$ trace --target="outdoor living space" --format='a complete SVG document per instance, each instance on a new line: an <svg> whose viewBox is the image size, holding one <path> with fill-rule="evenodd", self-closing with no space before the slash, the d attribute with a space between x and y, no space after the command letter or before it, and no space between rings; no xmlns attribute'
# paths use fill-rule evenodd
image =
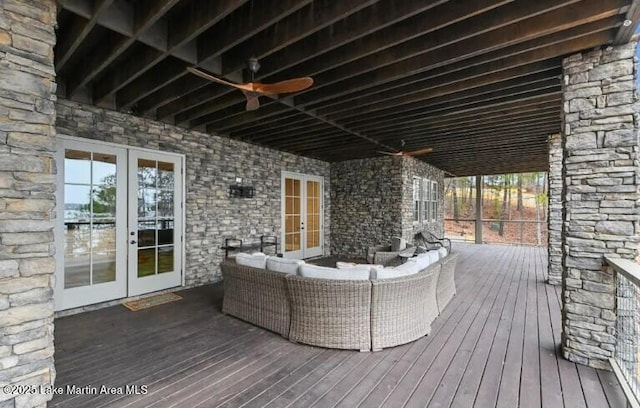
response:
<svg viewBox="0 0 640 408"><path fill-rule="evenodd" d="M100 383L110 387L138 386L147 388L138 395L56 395L49 405L65 407L103 406L124 407L169 406L282 407L373 406L536 407L624 407L626 402L614 374L570 362L561 357L561 292L559 287L546 284L547 255L543 248L490 245L454 244L459 257L456 272L457 294L433 324L431 334L409 344L376 352L340 351L291 343L280 336L221 313L222 284L214 284L180 292L183 300L132 313L121 305L55 320L57 386L93 387Z"/></svg>
<svg viewBox="0 0 640 408"><path fill-rule="evenodd" d="M493 406L619 406L640 396L640 269L639 265L640 219L638 51L640 0L219 0L0 0L0 408L58 406L147 406L284 405ZM300 319L302 308L322 292L290 289L296 283L359 290L357 313L337 302L312 310L335 321L361 343L306 341L297 327L324 319ZM246 257L260 258L250 277L276 276L277 290L266 292L230 279L226 267L234 262L242 274ZM251 313L277 316L278 330L224 307L233 296L252 305ZM348 276L311 263L367 259L368 265ZM425 245L446 238L465 239L446 252ZM537 247L489 246L512 237ZM404 243L415 244L419 232L427 244L396 255ZM397 265L369 266L385 254ZM262 307L264 298L277 299L279 308ZM312 330L332 340L334 331Z"/></svg>

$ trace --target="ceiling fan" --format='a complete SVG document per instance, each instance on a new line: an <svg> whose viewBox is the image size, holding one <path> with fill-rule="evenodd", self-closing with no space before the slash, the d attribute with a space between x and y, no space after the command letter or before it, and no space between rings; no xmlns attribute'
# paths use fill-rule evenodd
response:
<svg viewBox="0 0 640 408"><path fill-rule="evenodd" d="M424 148L410 151L400 151L396 152L378 151L378 153L391 156L417 156L433 152L433 148L429 147L428 148Z"/></svg>
<svg viewBox="0 0 640 408"><path fill-rule="evenodd" d="M260 64L256 58L250 58L248 62L248 70L251 74L251 82L240 84L234 83L217 77L204 72L194 67L187 67L188 71L201 77L217 83L233 87L241 90L247 99L246 110L250 111L258 109L260 106L259 97L263 95L274 95L301 91L310 87L313 83L312 77L303 77L291 79L269 84L253 82L255 74L260 69Z"/></svg>

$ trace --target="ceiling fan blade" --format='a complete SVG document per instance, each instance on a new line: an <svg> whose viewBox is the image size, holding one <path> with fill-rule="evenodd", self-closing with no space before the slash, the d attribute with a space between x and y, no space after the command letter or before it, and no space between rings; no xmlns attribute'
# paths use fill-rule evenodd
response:
<svg viewBox="0 0 640 408"><path fill-rule="evenodd" d="M247 85L252 85L253 91L258 92L264 94L275 94L297 92L309 88L313 83L313 79L310 77L302 77L283 81L271 84L253 83Z"/></svg>
<svg viewBox="0 0 640 408"><path fill-rule="evenodd" d="M426 148L410 151L404 152L404 155L411 156L415 156L433 152L433 148L429 147L430 148Z"/></svg>
<svg viewBox="0 0 640 408"><path fill-rule="evenodd" d="M391 152L383 151L379 151L377 152L384 155L393 156L401 156L402 154L402 152Z"/></svg>
<svg viewBox="0 0 640 408"><path fill-rule="evenodd" d="M225 85L229 86L245 91L252 91L253 87L249 84L238 84L231 82L225 80L206 73L196 68L192 67L187 67L188 71L196 75L214 82Z"/></svg>

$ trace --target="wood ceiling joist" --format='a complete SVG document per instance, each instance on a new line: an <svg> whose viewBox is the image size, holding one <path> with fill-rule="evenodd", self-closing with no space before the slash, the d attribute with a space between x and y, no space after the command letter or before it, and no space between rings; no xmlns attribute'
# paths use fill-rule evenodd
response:
<svg viewBox="0 0 640 408"><path fill-rule="evenodd" d="M433 30L439 26L444 26L482 12L493 8L506 2L503 0L484 0L472 3L456 0L456 7L441 10L437 13L425 13L420 15L413 24L403 24L399 30L404 30L400 36L397 28L380 33L378 37L385 41L385 47L389 47L398 42L400 38L404 40L415 37L425 26L429 27ZM433 2L427 3L423 2L406 2L401 11L411 14L428 6L433 6L441 2ZM363 55L364 46L368 46L370 41L365 42L367 43L351 45L353 49L351 52L357 52ZM343 47L336 51L338 56L343 59L350 54ZM361 19L369 16L370 13L365 13L370 9L365 9L358 13L353 15ZM330 50L334 48L333 36L329 46L325 46L326 38L321 42L322 46ZM310 72L306 64L302 67L302 71L306 76ZM381 45L378 43L368 52L370 53L380 49ZM317 58L321 61L326 61L326 55L324 54ZM392 20L400 19L400 14L392 16ZM175 110L175 106L167 107L167 111ZM358 35L352 34L351 38L359 38ZM164 109L161 109L158 116L164 113ZM307 49L314 49L317 47L312 47L306 46ZM263 75L266 69L263 67L262 72ZM274 66L279 67L280 61ZM264 66L268 68L270 66L265 63ZM312 68L311 71L321 68ZM395 42L390 40L396 38ZM352 31L357 33L357 29ZM271 72L267 71L269 73L273 73L273 68ZM425 24L425 18L428 24ZM439 9L436 7L434 11Z"/></svg>
<svg viewBox="0 0 640 408"><path fill-rule="evenodd" d="M398 135L398 139L386 139L382 141L391 145L399 145L399 141L404 138L410 141L402 148L406 150L420 149L427 147L434 147L434 149L440 149L449 146L461 148L460 142L470 136L472 136L472 144L479 144L483 142L492 143L504 139L510 144L517 140L528 131L533 132L550 129L551 132L558 132L561 128L561 123L559 119L555 120L548 120L538 118L537 120L519 122L510 126L496 126L492 128L487 127L471 132L456 132L431 134L421 133L402 135ZM448 143L453 141L453 145Z"/></svg>
<svg viewBox="0 0 640 408"><path fill-rule="evenodd" d="M260 58L279 50L303 38L332 24L377 2L377 0L343 0L339 1L325 0L316 0L307 8L300 10L264 32L245 41L238 46L222 55L222 74L227 75L241 69L245 66L247 58L251 56Z"/></svg>
<svg viewBox="0 0 640 408"><path fill-rule="evenodd" d="M440 67L408 76L392 81L356 89L348 94L344 83L342 87L335 87L336 96L332 98L327 98L319 102L308 105L311 109L319 109L360 97L364 97L397 88L411 89L416 84L427 81L441 81L443 85L487 74L488 65L493 67L493 72L541 61L548 53L534 51L572 40L576 40L574 45L579 47L605 37L601 36L580 40L576 39L607 31L611 34L611 28L618 24L618 17L612 17L583 25L564 31L520 43ZM516 63L510 62L505 63L510 57L521 54L529 52L529 58L521 57ZM364 77L353 79L366 84L371 78ZM555 54L556 58L564 54ZM612 40L608 36L605 41ZM554 52L563 50L556 48ZM333 84L330 88L334 88Z"/></svg>
<svg viewBox="0 0 640 408"><path fill-rule="evenodd" d="M55 65L57 72L61 72L73 54L95 26L103 12L109 7L114 0L96 0L91 3L91 17L87 20L81 17L75 16L71 25L65 30L63 35L59 36L57 39L55 58Z"/></svg>
<svg viewBox="0 0 640 408"><path fill-rule="evenodd" d="M515 126L536 124L543 123L559 123L559 116L545 112L538 114L533 114L530 116L519 116L516 123L510 118L502 122L498 121L467 126L461 125L457 127L446 128L446 130L432 129L417 129L399 130L394 133L383 136L368 134L373 138L391 146L400 146L401 139L412 140L428 140L430 144L433 141L445 138L469 135L477 135L507 129ZM280 135L274 135L270 141L275 143L281 141L280 145L285 146L289 145L293 146L307 144L312 145L317 142L330 142L332 138L327 135L317 134L312 134L305 132L301 134L286 135L286 137L279 137ZM258 138L257 141L263 141L267 138ZM405 145L405 150L408 149Z"/></svg>
<svg viewBox="0 0 640 408"><path fill-rule="evenodd" d="M377 37L383 37L387 40L386 47L392 46L396 42L405 41L413 36L421 35L424 30L435 30L439 24L432 16L441 16L440 21L455 21L466 15L481 12L505 3L505 0L488 0L476 1L472 4L465 0L433 0L429 1L419 0L407 0L400 2L396 0L382 0L369 7L351 15L342 20L311 35L263 59L263 68L259 73L259 78L271 77L270 80L275 80L274 74L300 64L305 76L324 70L315 65L315 61L322 62L331 59L329 52L348 44L350 48L341 48L338 54L345 58L357 59L359 54L364 51L362 47L374 42L378 45L369 52L380 50L381 42ZM444 3L449 7L437 7ZM366 36L365 41L356 41ZM283 79L288 78L288 74L284 74Z"/></svg>
<svg viewBox="0 0 640 408"><path fill-rule="evenodd" d="M530 123L519 123L508 128L498 127L489 130L485 129L479 131L460 134L440 135L429 135L413 139L407 139L412 141L401 147L401 143L402 135L395 139L390 139L382 140L383 143L404 150L411 150L429 147L440 150L447 146L452 146L460 148L460 139L469 135L473 136L474 144L480 145L485 142L490 143L496 143L506 137L508 144L521 139L529 139L529 137L524 137L527 133L544 134L549 129L557 131L560 129L560 123L553 123L543 120L538 120ZM300 140L301 139L292 139L288 142L275 143L278 147L297 150L303 152L313 150L320 150L324 148L339 148L342 142L332 135L326 135L326 137L319 136L319 137Z"/></svg>
<svg viewBox="0 0 640 408"><path fill-rule="evenodd" d="M474 128L457 128L448 130L444 132L440 131L432 131L429 129L400 132L396 135L378 138L380 140L388 144L397 145L400 140L408 140L415 144L416 148L428 142L430 148L432 144L444 139L455 138L465 138L468 136L478 137L484 134L491 134L499 132L508 131L516 126L526 126L542 124L552 124L560 129L560 119L545 114L523 118L519 118L517 122L505 122L493 124L488 123Z"/></svg>
<svg viewBox="0 0 640 408"><path fill-rule="evenodd" d="M447 103L453 106L463 106L467 101L490 100L497 96L505 96L519 93L531 89L539 89L547 86L560 85L560 70L551 70L530 75L525 77L512 79L455 92L448 94L431 96L428 92L410 95L405 98L398 98L383 102L367 105L364 114L360 111L349 110L329 116L332 120L357 120L363 118L376 118L376 120L383 120L385 115L397 113L399 109L409 114L414 111L424 111Z"/></svg>
<svg viewBox="0 0 640 408"><path fill-rule="evenodd" d="M211 81L205 79L197 76L183 74L174 80L170 79L158 90L149 94L137 102L138 111L144 115L151 114L153 110L179 99L189 92L184 90L194 86L200 88L211 85ZM172 115L173 112L167 114L163 117L157 119L164 119Z"/></svg>
<svg viewBox="0 0 640 408"><path fill-rule="evenodd" d="M319 74L341 66L390 49L412 40L417 41L429 35L437 35L439 30L474 17L509 2L504 0L485 0L470 2L466 0L453 0L449 2L422 13L406 19L395 24L375 31L365 37L359 38L334 49L316 56L312 59L297 64L292 68L275 75L273 71L262 73L270 80L276 81L302 75L313 75L319 84L324 80Z"/></svg>
<svg viewBox="0 0 640 408"><path fill-rule="evenodd" d="M489 96L477 98L469 98L452 103L444 102L424 108L407 109L407 115L418 114L425 112L432 114L448 112L464 112L472 110L481 109L490 106L498 106L518 101L545 95L559 94L561 86L558 80L548 80L539 83L531 84L520 87L512 88L506 93L495 92ZM357 129L360 124L374 124L377 122L383 122L388 115L397 114L396 109L383 114L370 116L361 116L353 120L346 122L340 122L351 128Z"/></svg>
<svg viewBox="0 0 640 408"><path fill-rule="evenodd" d="M230 128L223 131L231 137L243 140L250 140L254 138L276 134L284 130L294 129L299 131L318 122L314 118L310 118L296 111L284 113L276 117L268 118L252 126L247 126Z"/></svg>
<svg viewBox="0 0 640 408"><path fill-rule="evenodd" d="M174 116L175 123L185 123L190 122L195 119L203 117L207 115L230 107L239 104L243 104L243 108L246 103L246 99L241 92L235 91L237 92L230 92L204 105L200 105L188 110ZM195 123L192 123L193 126L199 126Z"/></svg>
<svg viewBox="0 0 640 408"><path fill-rule="evenodd" d="M474 88L478 88L487 85L499 83L545 72L550 76L559 76L561 71L561 61L557 59L550 59L510 68L506 67L502 70L480 74L476 76L467 76L458 81L451 81L446 77L438 77L431 81L425 81L417 85L413 84L381 92L377 94L354 98L350 101L317 110L318 114L331 117L331 115L339 112L341 114L366 106L375 110L375 106L385 106L377 104L385 103L389 105L396 102L403 103L411 102L411 100L423 100L451 94ZM465 74L465 71L459 71L452 75Z"/></svg>
<svg viewBox="0 0 640 408"><path fill-rule="evenodd" d="M571 28L616 15L619 11L619 0L606 0L584 4L572 4L558 9L557 1L546 0L533 2L519 2L512 6L506 6L495 10L504 14L497 29L495 14L481 15L468 22L464 21L436 32L437 36L420 37L397 46L390 50L374 54L315 76L316 84L311 90L295 97L295 103L299 106L305 106L311 103L316 103L329 96L333 97L370 86L399 79L404 76L423 72L496 50ZM532 18L530 14L533 7L538 7L541 13ZM594 20L593 12L602 17ZM328 88L323 95L324 87Z"/></svg>
<svg viewBox="0 0 640 408"><path fill-rule="evenodd" d="M118 95L119 103L118 108L128 108L144 96L166 84L161 78L169 77L177 79L177 72L183 76L184 72L176 69L166 72L153 72L156 82L153 87L145 88L145 81L133 82L146 72L154 67L191 41L204 31L244 4L248 0L226 0L211 2L194 2L166 23L166 48L160 52L149 50L135 59L112 70L103 78L94 85L94 99L99 102L130 84L128 95ZM197 49L195 43L189 48L193 54L193 59L197 62ZM142 89L146 89L146 93L142 94Z"/></svg>
<svg viewBox="0 0 640 408"><path fill-rule="evenodd" d="M193 65L206 66L225 51L230 49L265 28L292 13L310 4L312 0L264 0L261 4L262 12L256 14L254 4L245 0L236 4L226 14L220 14L216 20L200 21L206 25L194 27L189 31L176 29L178 38L172 38L170 29L169 45L172 49L182 46L188 41L193 40L198 34L202 33L195 42L198 63ZM159 90L152 87L146 87L143 80L124 89L132 96L123 100L122 108L126 108ZM191 75L184 69L177 75L170 72L155 74L162 78L162 86L166 86L186 75ZM111 80L110 94L123 88L128 82L120 83ZM131 68L141 73L152 67L154 63ZM184 16L176 16L174 26L181 26ZM190 15L198 12L191 9L200 7L196 1L188 11ZM251 28L242 22L252 20ZM206 54L202 50L203 46L207 49ZM219 2L208 2L212 4L218 5Z"/></svg>
<svg viewBox="0 0 640 408"><path fill-rule="evenodd" d="M68 93L72 94L82 87L88 84L140 38L145 33L152 36L157 37L158 32L146 32L166 13L167 9L176 4L180 0L158 0L153 7L146 9L139 9L128 3L122 2L115 3L106 10L112 14L106 17L106 13L102 13L105 17L113 19L113 24L125 24L127 34L111 44L102 44L98 51L94 53L92 57L74 69L73 74L69 76L67 85ZM166 26L157 25L156 29L160 31L166 31ZM159 43L166 45L161 37ZM139 16L143 13L144 17ZM99 18L98 22L102 24Z"/></svg>
<svg viewBox="0 0 640 408"><path fill-rule="evenodd" d="M280 21L277 26L279 31L293 33L298 37L308 36L337 21L359 11L371 4L376 2L372 0L352 0L348 1L332 2L331 6L321 10L316 2L310 7L306 7ZM158 108L157 115L158 119L164 119L172 115L194 108L196 104L202 104L214 99L220 95L216 93L212 95L202 91L200 86L195 85L177 90L184 96ZM235 53L242 56L242 61L233 72L226 72L225 75L236 74L244 67L248 58L252 56L257 57L258 55L253 49L251 45L247 43L251 38L236 46L241 50ZM232 48L225 53L221 54L221 59L234 60L228 54L233 52ZM208 60L212 55L198 55L201 60ZM313 15L317 15L316 25L313 24ZM283 48L280 46L270 52L274 52ZM254 37L263 37L263 35L254 35Z"/></svg>
<svg viewBox="0 0 640 408"><path fill-rule="evenodd" d="M218 132L218 129L224 126L233 127L255 123L260 120L289 112L289 110L285 107L272 101L269 102L261 101L261 105L260 109L253 111L245 111L244 106L233 109L229 109L216 113L215 119L211 121L207 128L207 132Z"/></svg>
<svg viewBox="0 0 640 408"><path fill-rule="evenodd" d="M162 106L157 109L156 118L159 120L163 120L171 116L177 115L194 108L202 104L205 104L227 94L232 91L220 84L215 84L208 80L208 83L198 89L198 91L189 93L177 99ZM192 83L190 80L188 84Z"/></svg>
<svg viewBox="0 0 640 408"><path fill-rule="evenodd" d="M313 119L309 122L304 122L298 125L293 124L292 126L288 126L273 130L269 132L262 131L247 137L248 140L259 142L266 141L264 140L275 141L281 139L287 139L293 137L307 136L312 137L314 130L322 129L326 132L336 130L326 124ZM233 133L230 133L231 137L235 137Z"/></svg>
<svg viewBox="0 0 640 408"><path fill-rule="evenodd" d="M357 128L368 134L388 130L392 131L396 128L401 128L404 124L421 125L425 124L434 126L440 124L445 125L479 119L491 120L499 112L527 112L538 107L545 107L555 104L560 114L561 106L561 95L557 94L544 95L539 97L516 101L498 106L487 106L483 108L462 112L448 111L450 112L439 112L434 115L429 112L422 112L409 116L404 119L401 113L392 118L388 118L384 123L372 124L364 124Z"/></svg>
<svg viewBox="0 0 640 408"><path fill-rule="evenodd" d="M640 20L640 2L636 1L633 1L628 9L624 18L630 23L621 25L615 37L614 44L624 44L629 42L632 38L638 25L638 21Z"/></svg>
<svg viewBox="0 0 640 408"><path fill-rule="evenodd" d="M507 125L512 124L514 120L522 122L541 117L552 118L556 118L560 116L560 111L559 106L552 106L547 108L536 108L527 113L507 114L497 114L490 119L482 119L475 121L467 121L438 126L410 124L394 131L378 132L369 132L369 136L382 140L388 137L393 137L399 134L415 133L419 132L430 133L441 133L449 131L464 131L471 132L475 129L479 129L485 126L493 124L503 124Z"/></svg>

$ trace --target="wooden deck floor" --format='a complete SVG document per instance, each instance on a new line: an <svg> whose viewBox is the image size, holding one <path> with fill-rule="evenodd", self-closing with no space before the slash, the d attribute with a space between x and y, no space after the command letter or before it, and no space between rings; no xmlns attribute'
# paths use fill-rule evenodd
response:
<svg viewBox="0 0 640 408"><path fill-rule="evenodd" d="M545 284L546 255L543 249L517 247L458 245L454 248L461 253L456 272L458 294L434 324L431 335L410 344L374 353L330 350L290 343L279 336L221 314L222 286L217 284L181 292L184 300L136 312L118 306L55 320L57 386L147 386L146 395L58 395L49 406L180 407L213 406L236 407L503 407L624 407L625 403L619 385L612 374L573 364L561 358L559 350L560 334L560 289Z"/></svg>

